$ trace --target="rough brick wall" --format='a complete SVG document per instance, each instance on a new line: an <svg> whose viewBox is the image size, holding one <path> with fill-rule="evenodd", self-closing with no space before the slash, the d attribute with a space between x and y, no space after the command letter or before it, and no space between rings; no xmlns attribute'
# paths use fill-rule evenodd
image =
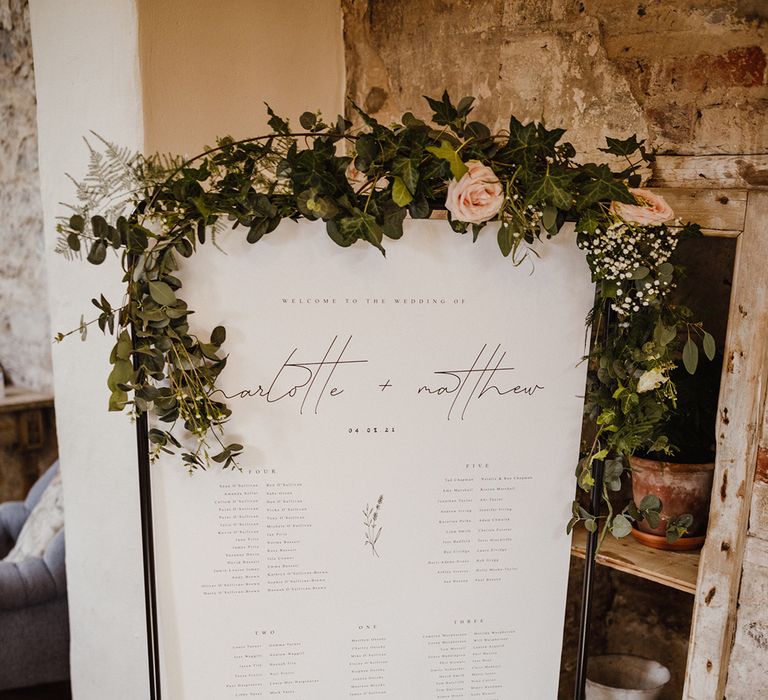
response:
<svg viewBox="0 0 768 700"><path fill-rule="evenodd" d="M476 117L504 129L508 114L568 128L568 136L584 159L600 158L605 134L623 137L635 132L659 152L681 154L768 153L768 83L765 72L768 49L768 0L343 0L348 96L385 123L410 109L423 118L429 114L421 95L438 95L447 87L455 98L470 94L478 98ZM661 659L670 666L674 678L662 697L670 700L681 697L693 597L630 576L614 573L601 576L596 605L599 612L591 651L634 653ZM768 614L764 605L768 572L768 428L765 432L765 483L757 489L753 519L765 520L759 527L766 551L752 546L745 570L738 629L728 689L728 700L762 697L768 672ZM577 564L572 570L560 697L572 697L574 638L579 573Z"/></svg>
<svg viewBox="0 0 768 700"><path fill-rule="evenodd" d="M37 166L36 107L28 8L24 0L0 0L0 361L14 383L38 389L51 387L51 337L48 322L43 250L43 227Z"/></svg>
<svg viewBox="0 0 768 700"><path fill-rule="evenodd" d="M766 56L768 49L768 2L760 0L343 0L349 95L383 121L399 116L407 108L426 115L421 96L438 94L447 86L457 98L469 93L480 98L477 116L503 126L507 114L569 128L568 136L587 157L596 157L605 133L621 136L636 132L659 151L682 154L753 153L768 151Z"/></svg>

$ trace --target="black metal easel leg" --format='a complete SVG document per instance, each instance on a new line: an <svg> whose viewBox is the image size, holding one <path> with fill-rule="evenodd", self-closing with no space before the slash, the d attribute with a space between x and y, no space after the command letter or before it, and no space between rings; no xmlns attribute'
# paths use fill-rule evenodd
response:
<svg viewBox="0 0 768 700"><path fill-rule="evenodd" d="M599 536L597 528L594 532L588 532L580 611L575 690L574 695L575 700L584 700L587 675L588 659L588 646L590 629L594 580L596 564L595 557ZM600 511L603 482L604 466L603 460L594 460L592 468L594 483L591 493L591 511L596 517ZM603 342L606 346L610 338L611 308L610 301L605 300L603 310Z"/></svg>
<svg viewBox="0 0 768 700"><path fill-rule="evenodd" d="M145 411L136 419L136 430L142 545L145 603L149 684L149 700L161 700L159 640L157 614L157 600L154 543L152 499L149 446L148 418ZM131 325L132 346L135 351L137 347L137 335L135 327ZM138 354L134 352L133 357L134 371L138 372L140 367Z"/></svg>
<svg viewBox="0 0 768 700"><path fill-rule="evenodd" d="M161 695L160 684L159 646L157 618L157 605L152 504L147 416L145 412L136 420L136 431L138 454L139 483L144 579L145 601L150 700L160 700Z"/></svg>
<svg viewBox="0 0 768 700"><path fill-rule="evenodd" d="M580 611L576 674L575 700L584 700L588 659L588 647L590 628L595 569L596 568L595 555L598 539L598 531L588 533ZM595 461L593 465L593 474L595 481L591 496L591 512L597 515L600 505L600 500L603 477L603 461Z"/></svg>

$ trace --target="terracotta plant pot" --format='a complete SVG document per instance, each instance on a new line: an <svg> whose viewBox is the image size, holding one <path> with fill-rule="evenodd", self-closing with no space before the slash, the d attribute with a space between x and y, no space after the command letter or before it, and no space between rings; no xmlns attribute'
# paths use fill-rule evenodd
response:
<svg viewBox="0 0 768 700"><path fill-rule="evenodd" d="M685 537L702 537L706 532L714 471L714 463L700 464L679 464L636 457L631 457L633 498L637 506L646 495L656 495L662 503L661 522L657 528L653 528L645 521L638 522L637 526L642 532L665 537L667 521L687 513L693 515L693 523Z"/></svg>

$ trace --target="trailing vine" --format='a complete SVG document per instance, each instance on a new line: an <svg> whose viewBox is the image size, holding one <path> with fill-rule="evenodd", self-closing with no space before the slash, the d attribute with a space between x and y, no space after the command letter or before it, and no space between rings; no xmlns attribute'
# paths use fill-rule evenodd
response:
<svg viewBox="0 0 768 700"><path fill-rule="evenodd" d="M192 333L178 269L181 261L230 228L254 245L286 219L323 220L329 238L343 248L362 240L385 253L385 245L402 237L405 216L422 220L438 209L447 209L450 228L475 240L489 221L496 221L499 251L516 266L531 258L568 220L573 222L597 286L595 305L588 320L597 332L590 355L585 411L595 431L580 463L579 484L583 489L601 488L609 505L608 516L590 513L576 503L570 527L580 521L593 531L602 518L616 537L628 534L633 519L657 517L660 504L650 503L613 513L608 496L620 488L628 456L638 451L675 452L664 427L676 408L676 388L669 372L682 361L691 374L696 370L699 344L711 360L715 343L688 309L674 303L670 295L682 270L669 260L678 240L699 234L698 225L677 223L661 198L638 188L643 167L651 158L641 140L608 138L605 151L619 166L577 162L574 146L562 140L564 131L510 117L508 130L493 134L486 124L469 119L475 99L467 96L454 105L446 92L440 99L425 98L434 112L430 124L407 112L397 124L383 125L353 104L362 126L356 127L342 116L328 124L319 113L304 112L298 133L268 107L270 133L239 141L226 136L194 158L133 154L101 139L101 149L91 148L89 171L77 188L71 215L60 220L58 251L99 265L111 249L120 257L126 293L117 305L101 296L92 300L99 314L76 329L84 339L92 322L115 337L108 380L110 410L151 414L157 421L149 434L153 455L179 453L190 470L218 463L225 468L237 467L242 445L227 442L225 428L232 411L216 392L218 379L225 366L226 328L216 326L205 338ZM594 460L606 460L604 484L596 485L592 473ZM609 322L604 311L609 305L615 312ZM610 323L606 343L601 329Z"/></svg>

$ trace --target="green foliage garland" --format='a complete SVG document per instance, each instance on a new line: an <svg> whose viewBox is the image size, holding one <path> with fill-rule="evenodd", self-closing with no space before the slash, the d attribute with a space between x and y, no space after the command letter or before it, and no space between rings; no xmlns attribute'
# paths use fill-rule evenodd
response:
<svg viewBox="0 0 768 700"><path fill-rule="evenodd" d="M576 163L574 146L561 140L565 131L510 118L508 131L494 133L482 122L469 120L475 98L465 97L454 106L446 92L441 99L426 98L434 113L431 125L406 112L397 124L384 126L354 105L363 125L357 129L343 117L327 124L318 113L304 112L299 134L268 107L270 134L236 141L227 136L194 158L134 154L102 140L102 149L92 148L88 174L77 186L77 203L59 225L59 252L101 265L110 248L121 256L126 294L118 307L102 296L92 299L99 316L77 328L84 339L90 322L116 336L111 361L109 410L121 411L128 405L136 415L148 412L163 426L149 431L154 454L179 452L190 470L216 463L235 468L243 446L225 441L224 429L231 408L213 396L227 359L220 353L227 336L224 327L214 328L206 339L191 334L188 319L192 311L180 296L179 261L228 228L240 229L251 244L275 230L282 219L323 219L329 237L342 248L362 240L385 252L385 241L401 238L405 216L420 220L445 207L449 184L467 178L468 164L487 166L494 177L488 185L498 196L498 242L501 253L519 266L567 221L573 221L598 289L590 319L596 336L590 356L585 413L595 430L579 467L579 484L586 492L596 487L592 474L594 460L606 460L606 477L600 487L610 508L607 516L590 513L576 503L570 527L581 520L593 531L601 517L616 537L628 534L632 519L657 520L660 504L649 502L614 514L608 496L620 487L628 455L645 449L674 453L664 428L676 405L676 389L669 373L681 360L692 374L696 369L699 342L711 360L715 344L687 308L674 304L669 296L680 271L668 259L679 239L699 234L697 225L638 225L620 217L615 203L637 204L629 188L640 185L640 169L649 158L642 141L609 139L604 151L626 163L616 170L606 164ZM487 221L462 222L449 215L452 230L477 237ZM184 449L176 431L181 427L195 437L195 449ZM610 323L607 343L601 340L606 322ZM603 312L609 305L615 310L610 321Z"/></svg>

